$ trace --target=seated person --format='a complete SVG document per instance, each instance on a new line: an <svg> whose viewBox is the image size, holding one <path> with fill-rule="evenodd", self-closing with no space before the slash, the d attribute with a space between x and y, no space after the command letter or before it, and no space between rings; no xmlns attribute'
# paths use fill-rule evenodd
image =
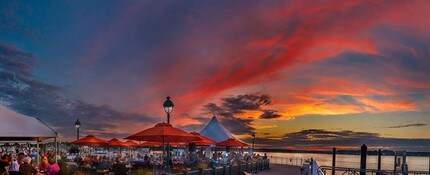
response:
<svg viewBox="0 0 430 175"><path fill-rule="evenodd" d="M31 164L32 159L29 157L27 157L24 162L24 164L22 164L19 168L19 173L20 171L22 175L36 175L38 172Z"/></svg>
<svg viewBox="0 0 430 175"><path fill-rule="evenodd" d="M43 156L41 160L41 164L40 162L38 166L39 171L46 172L49 166L48 158L45 156Z"/></svg>
<svg viewBox="0 0 430 175"><path fill-rule="evenodd" d="M127 175L127 172L126 165L122 163L118 163L114 165L113 170L114 168L115 175Z"/></svg>
<svg viewBox="0 0 430 175"><path fill-rule="evenodd" d="M19 157L16 161L13 162L11 166L9 171L14 172L18 172L19 170L20 165L24 164L23 163L23 157Z"/></svg>
<svg viewBox="0 0 430 175"><path fill-rule="evenodd" d="M55 161L53 158L49 158L48 161L50 165L47 170L47 175L58 175L60 171L60 167L59 166Z"/></svg>
<svg viewBox="0 0 430 175"><path fill-rule="evenodd" d="M5 173L6 171L6 167L10 165L8 159L7 160L8 156L9 155L5 154L1 157L0 162L0 173Z"/></svg>

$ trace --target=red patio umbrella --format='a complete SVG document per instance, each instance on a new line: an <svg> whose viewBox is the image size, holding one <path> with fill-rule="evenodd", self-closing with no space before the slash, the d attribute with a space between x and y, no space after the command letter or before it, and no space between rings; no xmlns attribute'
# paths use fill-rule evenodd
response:
<svg viewBox="0 0 430 175"><path fill-rule="evenodd" d="M162 122L164 123L159 123L154 126L154 127L147 129L135 134L125 138L125 139L130 140L144 141L157 142L162 142L160 143L169 142L185 142L187 143L193 141L201 140L200 138L192 134L186 132L177 128L173 127L169 124Z"/></svg>
<svg viewBox="0 0 430 175"><path fill-rule="evenodd" d="M129 140L124 143L124 144L129 147L137 147L140 145L130 140Z"/></svg>
<svg viewBox="0 0 430 175"><path fill-rule="evenodd" d="M200 138L186 132L177 128L173 127L170 124L162 122L164 123L159 123L154 126L154 127L147 129L135 134L125 138L125 139L130 140L144 141L155 142L161 142L163 146L163 158L164 156L164 143L167 142L185 142L187 143L193 141L201 140Z"/></svg>
<svg viewBox="0 0 430 175"><path fill-rule="evenodd" d="M139 146L144 147L159 146L163 146L163 143L161 142L152 142L144 141L146 142L142 142ZM184 142L170 142L169 144L172 146L184 146L187 144Z"/></svg>
<svg viewBox="0 0 430 175"><path fill-rule="evenodd" d="M146 141L142 142L139 146L144 147L159 146L162 146L162 143L160 142L153 142Z"/></svg>
<svg viewBox="0 0 430 175"><path fill-rule="evenodd" d="M109 146L118 147L126 147L127 145L126 143L122 142L115 138L114 138L110 140L109 139L108 144Z"/></svg>
<svg viewBox="0 0 430 175"><path fill-rule="evenodd" d="M239 140L232 138L230 138L226 140L216 144L218 146L223 146L238 147L242 147L247 146L249 145Z"/></svg>
<svg viewBox="0 0 430 175"><path fill-rule="evenodd" d="M73 141L72 144L80 145L93 146L103 146L108 145L108 142L102 139L98 138L96 138L96 137L92 135L89 135L81 139Z"/></svg>

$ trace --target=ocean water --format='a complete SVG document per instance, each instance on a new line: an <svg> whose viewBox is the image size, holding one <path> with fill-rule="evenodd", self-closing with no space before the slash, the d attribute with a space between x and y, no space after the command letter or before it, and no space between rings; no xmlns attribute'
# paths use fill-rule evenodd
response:
<svg viewBox="0 0 430 175"><path fill-rule="evenodd" d="M271 159L271 163L282 164L295 165L299 166L303 164L306 159L312 158L317 161L320 166L332 166L332 154L323 154L301 153L267 153L268 158ZM429 157L411 156L407 156L407 162L409 171L429 171ZM344 155L336 154L336 167L356 168L360 167L360 155ZM381 168L384 170L394 170L394 156L381 156ZM377 169L377 155L367 155L367 169ZM262 152L255 152L262 156L265 154Z"/></svg>

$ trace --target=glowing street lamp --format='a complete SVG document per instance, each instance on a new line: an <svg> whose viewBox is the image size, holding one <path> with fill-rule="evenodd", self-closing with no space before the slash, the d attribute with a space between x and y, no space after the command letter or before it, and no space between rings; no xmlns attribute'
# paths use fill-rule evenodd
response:
<svg viewBox="0 0 430 175"><path fill-rule="evenodd" d="M163 105L164 109L165 113L166 111L167 117L167 123L170 124L170 115L173 111L174 104L173 103L170 99L170 96L167 96L166 99L167 99L164 103Z"/></svg>

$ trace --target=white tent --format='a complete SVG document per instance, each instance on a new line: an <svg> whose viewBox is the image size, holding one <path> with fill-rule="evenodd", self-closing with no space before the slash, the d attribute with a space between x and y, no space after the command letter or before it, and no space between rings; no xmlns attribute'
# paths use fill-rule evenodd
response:
<svg viewBox="0 0 430 175"><path fill-rule="evenodd" d="M15 112L5 107L0 105L0 141L39 141L50 138L57 138L57 133L52 129L40 120L39 119L23 115Z"/></svg>
<svg viewBox="0 0 430 175"><path fill-rule="evenodd" d="M209 122L200 132L200 134L214 140L214 141L219 142L226 140L230 138L236 138L231 133L220 124L216 117L217 116L213 116L211 120Z"/></svg>
<svg viewBox="0 0 430 175"><path fill-rule="evenodd" d="M5 107L0 105L0 141L8 141L12 142L21 141L36 141L37 152L37 156L36 161L39 165L39 141L46 140L44 139L54 138L55 146L55 154L57 155L57 137L57 133L51 128L39 119L23 115L15 112ZM54 157L57 162L57 156Z"/></svg>

